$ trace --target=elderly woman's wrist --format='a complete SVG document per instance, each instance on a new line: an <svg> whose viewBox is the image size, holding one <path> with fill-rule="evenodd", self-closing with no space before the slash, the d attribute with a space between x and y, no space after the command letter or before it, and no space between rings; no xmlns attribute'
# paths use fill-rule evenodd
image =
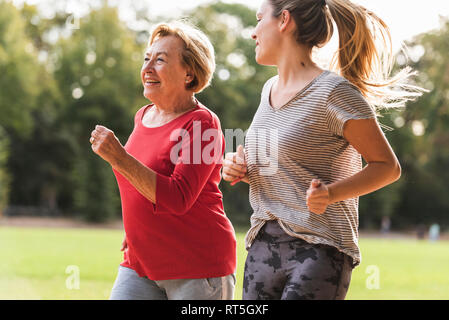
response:
<svg viewBox="0 0 449 320"><path fill-rule="evenodd" d="M122 168L124 168L128 167L127 163L129 160L130 155L128 154L126 150L123 149L117 156L113 157L109 163L113 169L118 170L116 171L121 171Z"/></svg>

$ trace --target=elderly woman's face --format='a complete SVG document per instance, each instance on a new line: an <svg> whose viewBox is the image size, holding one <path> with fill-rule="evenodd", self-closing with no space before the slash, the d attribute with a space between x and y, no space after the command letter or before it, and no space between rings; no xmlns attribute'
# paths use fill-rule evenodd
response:
<svg viewBox="0 0 449 320"><path fill-rule="evenodd" d="M145 56L145 60L141 72L141 76L144 88L144 96L150 100L154 101L174 96L178 94L187 93L186 84L192 80L192 78L187 69L182 63L181 58L181 54L184 46L182 40L174 36L167 36L158 39L148 48Z"/></svg>

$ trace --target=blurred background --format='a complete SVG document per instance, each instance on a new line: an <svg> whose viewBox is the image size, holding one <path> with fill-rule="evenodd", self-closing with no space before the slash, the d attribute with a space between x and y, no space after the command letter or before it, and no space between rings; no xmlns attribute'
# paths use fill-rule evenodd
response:
<svg viewBox="0 0 449 320"><path fill-rule="evenodd" d="M109 165L92 153L89 141L90 133L96 124L101 124L113 130L123 145L132 131L134 113L147 102L142 95L140 70L151 27L157 22L185 18L208 34L215 48L217 67L212 86L196 97L218 115L223 129L247 129L258 106L262 86L267 79L276 73L276 69L257 65L254 58L254 42L250 36L256 23L255 12L261 1L98 1L12 1L0 0L0 248L11 255L0 263L0 298L105 298L121 257L118 251L121 241L121 206L116 182ZM403 175L397 183L360 199L360 228L362 233L379 241L401 239L446 239L449 228L449 43L449 10L443 1L361 1L356 1L379 14L391 27L397 64L396 69L408 65L419 72L415 83L430 91L401 110L387 110L381 113L380 122L389 128L385 132L402 165ZM94 230L96 235L110 228L117 232L91 241L97 243L104 241L115 250L109 258L113 267L105 277L101 266L89 267L103 282L100 296L91 296L83 291L74 296L72 291L38 291L50 281L65 281L70 272L64 271L75 251L86 260L75 259L72 265L81 266L83 261L91 261L88 243L81 248L77 239L87 239L94 234L70 235L61 228L79 227L78 232ZM248 185L240 183L234 187L222 182L225 210L241 236L247 230L251 210L248 200ZM362 291L351 294L351 298L414 298L413 285L404 291L412 295L381 294L377 296L371 294L363 268L356 280ZM449 278L430 284L429 292L435 292L436 296L426 293L415 298L449 298ZM414 242L382 258L388 263L407 251L420 250L424 253L434 252L427 247L413 248ZM324 65L335 49L335 35L330 44L315 54ZM440 266L448 268L449 247L444 241L434 256L443 259ZM61 262L61 267L41 266L56 256L63 256L67 253L67 261ZM366 242L366 246L378 251L380 247L391 248L390 242ZM74 241L59 251L50 249L64 237ZM413 261L405 257L398 266L398 274ZM49 233L43 226L55 226L59 235ZM367 251L367 256L376 259L378 253ZM374 261L380 272L388 268ZM422 262L422 255L411 258ZM420 276L413 276L415 286ZM37 275L38 268L46 270Z"/></svg>

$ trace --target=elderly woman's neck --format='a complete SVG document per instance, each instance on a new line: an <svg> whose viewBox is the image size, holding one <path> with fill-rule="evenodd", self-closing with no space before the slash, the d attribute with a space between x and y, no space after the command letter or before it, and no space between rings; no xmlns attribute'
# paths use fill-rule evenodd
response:
<svg viewBox="0 0 449 320"><path fill-rule="evenodd" d="M164 99L158 100L153 102L159 113L168 115L171 114L179 114L187 111L195 107L197 103L195 97L192 95L188 95L180 97L167 97Z"/></svg>

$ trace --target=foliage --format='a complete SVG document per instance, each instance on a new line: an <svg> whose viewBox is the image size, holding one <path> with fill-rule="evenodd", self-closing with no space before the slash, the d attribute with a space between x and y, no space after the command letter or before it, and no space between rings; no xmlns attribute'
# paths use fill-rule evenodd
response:
<svg viewBox="0 0 449 320"><path fill-rule="evenodd" d="M35 67L36 61L34 48L30 40L24 35L25 23L19 12L12 4L0 1L0 213L8 203L8 199L10 194L10 180L13 174L10 174L8 166L11 142L10 137L13 131L17 136L25 137L30 134L33 124L30 113L34 105L34 101L39 90L38 83L38 71Z"/></svg>
<svg viewBox="0 0 449 320"><path fill-rule="evenodd" d="M140 65L142 57L142 48L137 45L134 40L135 35L118 19L117 9L104 7L91 13L80 21L81 28L77 30L67 39L61 39L55 46L53 52L59 56L55 61L55 77L64 102L59 121L64 124L71 137L73 149L72 174L74 209L89 220L99 222L117 216L120 212L118 192L111 168L101 159L93 155L89 141L90 134L97 124L101 124L113 130L123 144L132 129L134 112L146 102L141 98L140 73Z"/></svg>
<svg viewBox="0 0 449 320"><path fill-rule="evenodd" d="M47 213L80 216L92 221L100 221L119 216L120 211L119 196L116 183L110 166L92 153L88 139L96 124L101 124L113 130L124 145L133 127L133 117L137 109L149 102L143 98L139 74L148 33L147 26L164 19L146 16L144 8L136 9L136 17L144 27L132 29L120 19L116 8L110 7L104 2L99 3L80 19L79 29L66 28L67 12L56 12L54 18L45 18L34 5L26 4L20 8L0 0L0 127L4 129L0 134L0 207L6 205L5 197L11 206L43 207ZM418 71L417 84L429 89L428 93L402 110L384 112L380 122L395 129L385 133L402 164L402 177L397 183L360 199L360 226L366 228L377 228L383 216L391 217L393 228L408 227L418 224L438 223L445 227L449 226L449 184L449 172L446 167L449 163L449 79L448 51L449 22L443 19L441 29L418 36L409 43L412 61L411 66ZM258 65L255 61L254 42L250 36L256 23L255 12L244 5L224 3L217 1L200 6L185 14L188 20L206 33L215 47L217 68L211 87L198 95L198 99L218 115L224 132L228 129L246 131L258 107L263 83L277 72L274 68ZM247 224L252 211L248 199L248 185L240 183L233 187L223 181L220 186L223 192L225 210L235 224ZM234 139L227 139L227 151L234 151L238 142ZM51 40L54 34L60 35L58 39Z"/></svg>
<svg viewBox="0 0 449 320"><path fill-rule="evenodd" d="M435 223L445 226L449 226L449 197L449 187L448 183L449 175L447 168L449 164L449 65L447 55L449 48L449 19L442 19L440 29L417 36L414 40L408 43L411 66L418 71L417 84L430 91L414 102L410 103L400 116L404 119L404 126L398 129L395 135L394 146L403 164L403 176L404 184L394 218L398 224L403 226L420 224L429 225Z"/></svg>
<svg viewBox="0 0 449 320"><path fill-rule="evenodd" d="M9 180L10 178L6 166L7 161L8 157L9 145L9 141L3 128L0 125L0 218L2 215L2 211L6 206L8 202L9 190Z"/></svg>
<svg viewBox="0 0 449 320"><path fill-rule="evenodd" d="M0 2L0 98L0 126L4 127L7 131L14 130L19 134L24 135L28 134L32 126L32 122L29 111L33 106L33 101L39 89L38 82L38 71L35 67L36 63L36 59L34 47L30 39L24 36L25 22L18 11L12 4L4 2Z"/></svg>

